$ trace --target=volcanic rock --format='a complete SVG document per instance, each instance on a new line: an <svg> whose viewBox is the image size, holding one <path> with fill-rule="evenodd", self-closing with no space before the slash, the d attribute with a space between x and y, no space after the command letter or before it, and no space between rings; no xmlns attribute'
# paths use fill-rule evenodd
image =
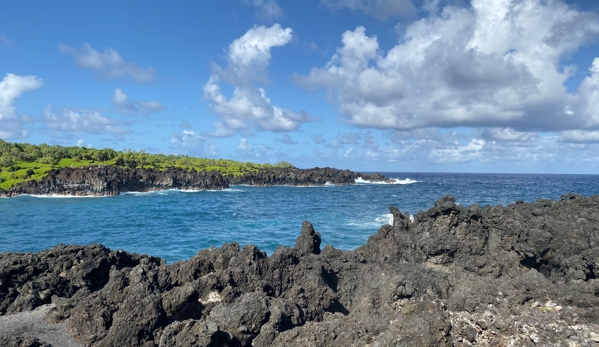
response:
<svg viewBox="0 0 599 347"><path fill-rule="evenodd" d="M27 311L51 302L55 307L46 318L53 322L65 321L77 340L86 345L109 346L404 346L502 346L507 345L592 346L599 337L599 196L588 197L569 195L561 201L539 200L535 204L519 203L506 206L460 206L449 196L443 197L429 210L411 216L391 206L393 225L385 225L361 247L352 251L340 251L329 245L320 250L320 235L309 222L304 222L295 247L280 247L269 257L252 245L226 244L222 247L202 250L189 260L168 265L158 258L110 250L98 244L86 247L61 245L38 253L0 253L0 314ZM1 341L21 341L17 332Z"/></svg>

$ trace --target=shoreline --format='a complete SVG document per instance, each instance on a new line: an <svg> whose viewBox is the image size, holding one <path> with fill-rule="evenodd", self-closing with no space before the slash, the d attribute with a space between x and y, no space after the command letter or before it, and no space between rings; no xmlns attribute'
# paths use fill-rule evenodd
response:
<svg viewBox="0 0 599 347"><path fill-rule="evenodd" d="M173 189L195 191L220 190L226 189L236 185L244 185L261 187L272 186L315 186L338 185L352 185L359 184L359 180L377 182L392 183L390 179L378 174L363 174L350 171L331 168L298 169L292 168L270 169L247 173L237 176L224 176L214 171L204 171L186 170L178 168L170 168L164 171L149 169L130 168L113 165L111 166L100 166L56 169L51 171L39 181L32 180L23 182L7 190L0 189L0 197L12 197L26 194L44 196L58 195L71 196L114 196L119 195L123 192L145 192L169 190Z"/></svg>
<svg viewBox="0 0 599 347"><path fill-rule="evenodd" d="M114 344L134 346L187 346L193 341L201 345L213 343L230 346L299 346L311 344L324 346L380 344L384 346L404 343L423 346L468 346L473 344L524 345L534 343L550 345L595 343L599 337L593 333L599 331L599 257L599 195L588 197L564 194L561 201L540 199L534 203L515 202L506 206L460 206L449 196L439 199L434 206L411 217L392 206L393 224L383 226L362 246L350 251L340 251L329 245L320 249L321 236L308 221L304 222L294 247L279 247L270 257L252 245L225 244L221 247L201 250L193 258L167 265L161 258L109 249L101 245L80 246L62 245L36 253L0 253L0 316L20 312L28 312L41 305L52 303L55 307L45 316L48 321L56 323L65 321L77 340L85 344Z"/></svg>

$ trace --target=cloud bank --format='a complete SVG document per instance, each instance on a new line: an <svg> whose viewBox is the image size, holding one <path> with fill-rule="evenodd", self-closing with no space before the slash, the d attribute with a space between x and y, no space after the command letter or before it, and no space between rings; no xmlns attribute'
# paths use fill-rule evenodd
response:
<svg viewBox="0 0 599 347"><path fill-rule="evenodd" d="M347 123L365 128L408 130L435 127L500 128L506 137L508 132L587 130L599 130L599 58L594 61L589 75L575 92L569 93L563 84L577 71L575 66L564 66L562 62L580 47L595 38L599 32L599 23L596 14L578 11L559 1L521 0L473 0L470 8L447 6L438 14L433 13L407 26L397 45L386 52L381 50L376 36L369 36L363 26L343 33L340 47L324 67L313 68L307 76L296 76L297 81L306 88L325 88L338 104Z"/></svg>

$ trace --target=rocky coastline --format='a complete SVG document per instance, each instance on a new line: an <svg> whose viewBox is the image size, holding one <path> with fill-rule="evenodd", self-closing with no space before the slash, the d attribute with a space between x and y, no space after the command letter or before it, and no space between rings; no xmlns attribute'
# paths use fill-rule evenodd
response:
<svg viewBox="0 0 599 347"><path fill-rule="evenodd" d="M45 320L64 325L81 346L490 346L596 346L599 342L599 196L585 197L572 194L562 196L561 201L540 200L532 204L518 202L505 206L459 206L450 195L439 199L431 209L410 216L391 206L394 224L382 226L362 247L352 251L340 251L329 245L321 249L321 236L308 221L304 222L294 247L280 247L270 256L251 245L241 247L236 243L199 251L192 259L168 265L159 258L109 249L101 245L82 246L62 245L37 253L0 253L0 318L46 306L48 311ZM0 335L0 346L49 346L48 342L19 331Z"/></svg>
<svg viewBox="0 0 599 347"><path fill-rule="evenodd" d="M112 196L117 195L123 192L144 192L154 190L179 189L184 190L216 190L227 189L231 185L274 186L309 186L330 184L337 185L348 185L355 184L355 180L360 177L365 180L381 182L390 182L387 178L378 174L363 174L350 171L331 168L316 168L308 169L286 168L276 168L247 173L235 177L231 175L224 176L214 170L210 172L172 168L163 171L155 169L125 167L113 165L73 168L64 168L52 170L40 181L33 180L24 182L8 190L0 189L0 196L9 197L25 194L34 195Z"/></svg>

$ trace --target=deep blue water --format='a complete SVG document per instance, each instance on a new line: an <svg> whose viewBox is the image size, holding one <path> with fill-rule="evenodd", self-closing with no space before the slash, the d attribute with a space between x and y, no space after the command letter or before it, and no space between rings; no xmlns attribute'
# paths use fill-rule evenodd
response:
<svg viewBox="0 0 599 347"><path fill-rule="evenodd" d="M270 255L279 244L293 246L301 228L301 222L308 219L323 236L323 245L330 244L341 249L352 249L361 245L384 224L392 222L388 207L393 205L412 214L430 208L438 198L451 193L461 205L477 204L484 205L508 204L520 199L533 203L537 198L559 199L561 194L571 192L587 196L599 194L599 175L467 174L411 173L384 173L389 177L398 179L405 183L407 178L418 182L408 184L361 184L352 186L296 187L257 187L235 186L228 190L194 192L168 191L122 195L117 197L85 198L39 197L28 196L0 199L0 251L38 251L59 244L82 244L101 243L113 249L123 249L131 252L146 253L164 258L169 262L190 258L200 249L235 241L241 244L253 243Z"/></svg>

